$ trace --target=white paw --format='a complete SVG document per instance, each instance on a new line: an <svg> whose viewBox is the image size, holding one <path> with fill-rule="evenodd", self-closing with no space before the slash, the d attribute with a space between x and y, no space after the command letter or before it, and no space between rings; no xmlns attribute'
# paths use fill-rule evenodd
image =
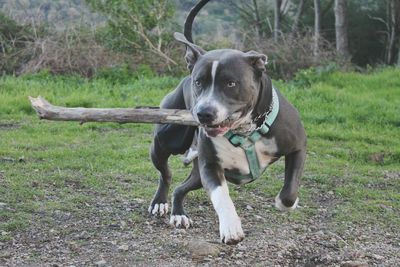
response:
<svg viewBox="0 0 400 267"><path fill-rule="evenodd" d="M278 210L283 211L291 211L297 208L299 200L299 198L297 198L294 204L292 205L294 206L289 207L285 206L282 202L279 196L279 194L278 194L275 199L275 206Z"/></svg>
<svg viewBox="0 0 400 267"><path fill-rule="evenodd" d="M192 224L193 226L193 221L185 215L171 215L170 221L170 225L172 225L176 227L176 228L185 227L187 230Z"/></svg>
<svg viewBox="0 0 400 267"><path fill-rule="evenodd" d="M148 209L148 212L153 215L156 215L163 216L168 214L168 203L158 203L160 204L155 204L153 208L151 205L150 205Z"/></svg>
<svg viewBox="0 0 400 267"><path fill-rule="evenodd" d="M243 240L245 236L241 226L241 222L239 218L237 217L238 218L232 220L228 218L221 221L220 224L220 236L221 242L222 242L229 245L233 245L238 243Z"/></svg>

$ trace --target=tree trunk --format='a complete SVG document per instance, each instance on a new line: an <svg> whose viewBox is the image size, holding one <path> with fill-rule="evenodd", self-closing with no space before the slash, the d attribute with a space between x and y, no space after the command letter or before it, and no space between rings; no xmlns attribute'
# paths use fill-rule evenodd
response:
<svg viewBox="0 0 400 267"><path fill-rule="evenodd" d="M257 36L259 40L263 37L264 37L264 32L262 28L262 24L260 16L258 7L257 0L253 0L254 11L256 20L256 22Z"/></svg>
<svg viewBox="0 0 400 267"><path fill-rule="evenodd" d="M335 5L334 9L335 17L336 42L336 49L339 55L340 55L346 58L350 57L348 46L347 22L347 5L346 0L335 0Z"/></svg>
<svg viewBox="0 0 400 267"><path fill-rule="evenodd" d="M321 5L320 0L314 0L314 36L313 53L316 61L317 59L318 61L320 45L321 33Z"/></svg>
<svg viewBox="0 0 400 267"><path fill-rule="evenodd" d="M107 122L130 123L150 123L175 124L197 126L198 124L192 116L189 110L161 109L141 108L143 109L127 108L69 108L57 106L54 106L41 97L35 98L29 97L33 108L35 109L40 119L60 121L78 121L82 124L86 122Z"/></svg>
<svg viewBox="0 0 400 267"><path fill-rule="evenodd" d="M394 63L394 52L396 35L397 21L396 22L397 13L396 4L396 0L390 0L390 2L388 6L388 13L390 17L389 28L390 26L389 41L388 39L387 53L386 64L390 64Z"/></svg>
<svg viewBox="0 0 400 267"><path fill-rule="evenodd" d="M299 26L301 17L303 13L304 9L305 0L300 0L295 16L294 21L292 25L292 35L293 37L298 35Z"/></svg>
<svg viewBox="0 0 400 267"><path fill-rule="evenodd" d="M398 48L397 63L397 67L399 67L400 69L400 39L399 37L398 44Z"/></svg>
<svg viewBox="0 0 400 267"><path fill-rule="evenodd" d="M280 7L281 9L282 0L275 0L274 3L274 35L273 33L274 41L276 42L278 41L281 29L280 26L281 18L281 14Z"/></svg>

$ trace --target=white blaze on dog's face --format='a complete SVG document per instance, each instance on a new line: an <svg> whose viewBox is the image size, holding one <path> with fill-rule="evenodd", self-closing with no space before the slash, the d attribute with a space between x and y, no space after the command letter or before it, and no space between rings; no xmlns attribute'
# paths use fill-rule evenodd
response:
<svg viewBox="0 0 400 267"><path fill-rule="evenodd" d="M221 103L220 99L216 98L215 88L215 84L216 72L218 67L219 61L212 61L211 70L211 81L208 90L203 90L203 95L197 98L198 100L193 110L193 114L197 121L205 125L211 126L218 125L224 121L225 121L229 114L227 108ZM196 78L194 84L196 92L202 86L202 82ZM209 112L209 118L206 113L205 117L202 112ZM221 132L225 129L216 129Z"/></svg>

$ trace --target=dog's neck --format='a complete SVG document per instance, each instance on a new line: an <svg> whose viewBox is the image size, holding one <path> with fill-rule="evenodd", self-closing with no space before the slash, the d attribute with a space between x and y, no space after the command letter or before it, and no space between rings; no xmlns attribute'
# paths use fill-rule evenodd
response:
<svg viewBox="0 0 400 267"><path fill-rule="evenodd" d="M264 123L265 117L270 110L272 106L272 99L273 101L272 92L272 83L270 78L264 73L263 73L261 77L260 84L258 99L258 100L252 113L252 120L256 125L256 127L259 127Z"/></svg>

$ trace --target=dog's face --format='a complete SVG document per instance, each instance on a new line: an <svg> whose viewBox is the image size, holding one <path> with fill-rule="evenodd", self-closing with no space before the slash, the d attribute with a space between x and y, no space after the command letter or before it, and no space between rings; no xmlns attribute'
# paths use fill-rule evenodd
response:
<svg viewBox="0 0 400 267"><path fill-rule="evenodd" d="M229 129L235 129L241 127L245 124L251 124L253 111L257 104L260 95L262 74L265 70L266 56L253 51L245 53L237 50L227 49L215 50L207 52L196 46L190 43L181 35L174 34L177 40L187 44L187 52L185 58L191 71L192 87L194 105L191 111L193 116L205 130L208 136L214 137L225 134Z"/></svg>

